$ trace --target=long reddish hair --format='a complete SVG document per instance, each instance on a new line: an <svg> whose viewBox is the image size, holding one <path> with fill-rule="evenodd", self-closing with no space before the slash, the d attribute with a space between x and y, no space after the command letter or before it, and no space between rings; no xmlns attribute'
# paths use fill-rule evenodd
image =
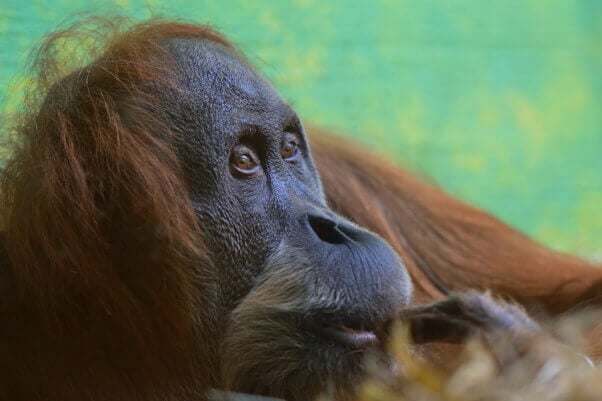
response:
<svg viewBox="0 0 602 401"><path fill-rule="evenodd" d="M194 347L211 348L211 343L198 341L199 312L212 297L212 288L202 289L212 270L203 268L205 257L202 234L190 202L176 148L183 145L160 116L169 108L158 99L157 89L168 87L175 91L174 69L161 43L170 38L205 38L233 48L222 36L204 26L158 21L145 22L126 31L118 28L127 25L122 19L89 21L51 35L34 58L32 70L38 85L25 97L24 108L9 132L13 142L13 151L0 176L0 208L6 251L0 258L12 266L10 275L0 270L0 284L6 280L12 285L0 287L8 296L0 300L0 325L18 349L8 350L7 363L0 367L0 375L15 387L38 394L36 388L54 389L54 399L81 399L78 388L108 391L119 380L123 395L138 388L127 383L145 379L151 388L170 383L166 378L178 377L174 385L183 392L182 375L189 375L192 384L210 380L202 376L212 370L195 357L204 354ZM538 304L554 315L583 302L589 303L602 295L602 270L580 259L548 250L485 213L464 204L393 165L328 135L313 135L313 151L329 201L335 210L380 234L401 254L415 282L417 302L435 299L450 291L472 288L490 289L528 304ZM74 57L87 54L86 67L64 68L60 54L71 51ZM83 46L72 49L68 44L80 37ZM69 350L69 363L60 351Z"/></svg>
<svg viewBox="0 0 602 401"><path fill-rule="evenodd" d="M553 316L583 307L602 305L602 267L574 256L554 251L545 247L490 215L452 197L437 187L420 180L414 175L371 153L350 144L343 139L327 135L319 129L309 129L312 134L312 149L327 196L333 209L382 235L403 258L414 281L417 301L426 301L439 298L451 292L472 288L486 290L514 299L538 312ZM602 357L602 345L596 335L602 334L602 324L591 334L598 357Z"/></svg>
<svg viewBox="0 0 602 401"><path fill-rule="evenodd" d="M156 91L167 86L176 91L173 68L161 42L174 37L207 39L230 46L222 36L205 26L153 20L123 31L128 22L122 19L88 19L51 35L34 55L31 73L37 84L25 97L23 109L9 129L12 151L0 176L0 211L3 228L3 261L11 265L9 290L0 305L7 323L6 334L24 346L11 357L15 361L6 373L17 388L58 388L56 398L66 397L72 389L113 386L102 378L123 378L149 381L181 374L193 364L196 319L205 300L198 293L211 269L202 270L205 256L201 234L175 150L179 140L159 116L163 110ZM68 372L80 372L79 385L70 385ZM69 70L69 57L85 60ZM64 373L54 368L69 364ZM68 358L60 355L61 350L69 350ZM210 290L201 295L211 297Z"/></svg>

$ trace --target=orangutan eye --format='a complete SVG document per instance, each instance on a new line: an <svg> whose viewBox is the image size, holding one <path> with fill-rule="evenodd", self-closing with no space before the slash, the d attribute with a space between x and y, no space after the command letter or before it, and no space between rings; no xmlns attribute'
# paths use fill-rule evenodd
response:
<svg viewBox="0 0 602 401"><path fill-rule="evenodd" d="M255 153L250 149L245 146L237 146L233 151L231 157L231 165L236 172L241 173L246 175L250 175L254 173L258 170L259 166Z"/></svg>
<svg viewBox="0 0 602 401"><path fill-rule="evenodd" d="M293 135L289 135L285 140L285 142L281 150L281 154L282 158L286 161L293 161L297 157L298 153L298 146L297 139Z"/></svg>

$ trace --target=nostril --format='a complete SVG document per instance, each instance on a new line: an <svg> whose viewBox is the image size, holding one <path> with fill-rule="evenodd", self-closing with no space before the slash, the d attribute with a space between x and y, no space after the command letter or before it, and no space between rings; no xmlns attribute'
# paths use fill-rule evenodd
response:
<svg viewBox="0 0 602 401"><path fill-rule="evenodd" d="M339 229L337 223L333 221L320 216L308 215L308 221L309 225L319 239L325 242L333 244L341 244L349 240L347 236Z"/></svg>
<svg viewBox="0 0 602 401"><path fill-rule="evenodd" d="M347 224L343 223L343 224L338 223L340 224L337 224L337 229L344 235L350 239L354 241L361 242L364 240L365 236L361 231L347 223Z"/></svg>

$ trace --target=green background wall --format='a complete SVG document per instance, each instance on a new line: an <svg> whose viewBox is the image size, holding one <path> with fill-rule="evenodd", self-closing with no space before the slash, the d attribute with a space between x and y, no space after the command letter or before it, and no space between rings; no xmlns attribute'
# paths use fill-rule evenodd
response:
<svg viewBox="0 0 602 401"><path fill-rule="evenodd" d="M232 38L295 106L305 120L333 128L384 152L395 160L423 173L451 192L486 209L552 247L587 255L600 254L602 243L602 1L538 0L366 1L275 1L230 0L214 1L174 0L167 2L136 0L93 1L74 0L0 0L0 97L5 111L12 112L18 107L16 96L20 89L17 77L32 45L70 14L80 11L121 13L139 19L156 14L212 24Z"/></svg>

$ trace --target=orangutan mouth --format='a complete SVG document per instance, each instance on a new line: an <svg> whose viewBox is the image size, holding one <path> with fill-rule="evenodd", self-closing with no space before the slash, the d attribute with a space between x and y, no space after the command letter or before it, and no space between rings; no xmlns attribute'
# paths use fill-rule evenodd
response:
<svg viewBox="0 0 602 401"><path fill-rule="evenodd" d="M379 329L367 326L365 327L352 325L342 322L338 322L334 324L317 324L313 325L313 332L317 335L324 339L344 345L356 350L363 350L378 346L381 342Z"/></svg>

